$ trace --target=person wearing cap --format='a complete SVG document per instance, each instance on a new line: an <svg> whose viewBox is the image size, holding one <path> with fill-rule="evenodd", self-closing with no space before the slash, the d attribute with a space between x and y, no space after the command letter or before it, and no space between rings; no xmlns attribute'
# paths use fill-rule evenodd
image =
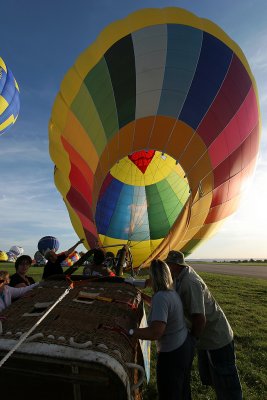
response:
<svg viewBox="0 0 267 400"><path fill-rule="evenodd" d="M75 250L78 245L83 243L85 239L81 239L68 250L67 250L60 254L56 254L54 250L49 250L45 253L45 257L48 261L44 267L43 276L42 274L42 279L46 279L51 276L54 275L59 275L63 274L63 269L61 265L62 262Z"/></svg>
<svg viewBox="0 0 267 400"><path fill-rule="evenodd" d="M129 329L128 335L132 337L145 340L156 340L157 350L157 365L156 369L159 400L172 400L176 399L187 400L191 400L190 376L195 347L194 342L186 326L182 304L180 297L173 288L173 282L168 265L163 261L156 259L151 262L150 268L151 284L154 294L151 299L151 307L148 319L148 327L144 328Z"/></svg>
<svg viewBox="0 0 267 400"><path fill-rule="evenodd" d="M180 296L183 304L184 312L186 318L189 323L191 334L195 337L198 356L198 360L199 372L201 380L204 385L210 385L214 387L218 400L242 400L242 390L236 366L233 333L232 329L223 311L210 292L207 286L200 276L186 263L182 251L170 251L165 261L169 266L174 282L175 289Z"/></svg>

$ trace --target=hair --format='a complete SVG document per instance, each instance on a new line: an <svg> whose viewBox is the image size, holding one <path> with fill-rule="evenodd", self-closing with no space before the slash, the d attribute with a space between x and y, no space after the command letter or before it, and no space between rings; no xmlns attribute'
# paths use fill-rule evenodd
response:
<svg viewBox="0 0 267 400"><path fill-rule="evenodd" d="M19 257L18 257L15 262L15 266L16 272L19 266L22 262L27 261L31 266L32 262L32 258L28 255L23 255Z"/></svg>
<svg viewBox="0 0 267 400"><path fill-rule="evenodd" d="M165 262L159 259L156 259L151 262L150 269L152 287L154 291L154 292L172 290L173 288L173 282L169 267L168 266Z"/></svg>
<svg viewBox="0 0 267 400"><path fill-rule="evenodd" d="M93 262L96 264L102 264L105 259L105 254L101 249L98 249L94 250Z"/></svg>
<svg viewBox="0 0 267 400"><path fill-rule="evenodd" d="M0 280L5 280L9 274L9 272L4 270L1 270L0 273Z"/></svg>

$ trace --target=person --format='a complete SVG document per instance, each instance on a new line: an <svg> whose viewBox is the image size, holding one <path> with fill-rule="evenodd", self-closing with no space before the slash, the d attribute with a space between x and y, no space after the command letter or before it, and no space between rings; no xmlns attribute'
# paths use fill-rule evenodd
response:
<svg viewBox="0 0 267 400"><path fill-rule="evenodd" d="M25 287L35 283L34 279L26 274L27 274L28 270L32 263L32 258L28 255L22 255L16 259L15 265L16 273L11 276L9 286L18 288L19 287Z"/></svg>
<svg viewBox="0 0 267 400"><path fill-rule="evenodd" d="M39 285L39 283L35 283L28 286L17 288L8 286L10 281L9 275L8 271L2 271L4 270L0 271L0 312L2 311L12 303L12 300L16 299L22 296L26 293L31 290L38 285Z"/></svg>
<svg viewBox="0 0 267 400"><path fill-rule="evenodd" d="M115 275L111 270L110 268L105 265L105 254L103 250L99 249L95 249L94 252L92 263L85 267L83 272L86 277L92 276L93 277L98 277L115 276Z"/></svg>
<svg viewBox="0 0 267 400"><path fill-rule="evenodd" d="M83 243L85 239L81 239L68 250L67 250L60 254L56 254L54 250L48 250L45 254L45 258L48 260L44 268L42 279L46 279L51 276L60 274L61 276L63 273L63 269L61 265L61 264L75 249L78 245Z"/></svg>
<svg viewBox="0 0 267 400"><path fill-rule="evenodd" d="M129 334L138 339L156 340L158 354L156 371L159 400L179 400L177 399L186 400L191 399L190 377L195 345L193 339L189 333L185 322L182 304L180 297L173 288L173 282L169 268L166 263L158 259L156 259L151 262L150 268L151 284L154 294L151 299L151 307L148 319L148 327L142 328L130 329Z"/></svg>
<svg viewBox="0 0 267 400"><path fill-rule="evenodd" d="M185 315L191 326L191 334L195 337L198 357L198 364L200 377L203 384L213 386L218 400L238 400L242 399L242 390L235 362L235 353L233 335L232 329L223 311L212 295L207 286L200 276L185 261L183 252L178 251L170 251L165 261L169 266L174 282L175 289L180 296L182 301Z"/></svg>
<svg viewBox="0 0 267 400"><path fill-rule="evenodd" d="M105 256L105 259L104 264L109 268L112 270L115 268L115 254L112 252L107 252Z"/></svg>

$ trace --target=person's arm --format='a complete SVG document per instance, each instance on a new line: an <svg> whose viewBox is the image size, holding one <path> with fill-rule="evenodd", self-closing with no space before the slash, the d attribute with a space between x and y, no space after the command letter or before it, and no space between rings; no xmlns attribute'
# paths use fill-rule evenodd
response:
<svg viewBox="0 0 267 400"><path fill-rule="evenodd" d="M193 337L194 336L197 340L203 332L206 324L206 319L205 315L201 314L192 314L191 317L192 326L190 331Z"/></svg>
<svg viewBox="0 0 267 400"><path fill-rule="evenodd" d="M79 240L75 245L74 245L69 249L68 250L64 252L66 256L66 258L73 252L78 245L83 243L84 241L84 239Z"/></svg>
<svg viewBox="0 0 267 400"><path fill-rule="evenodd" d="M132 335L129 335L139 339L152 340L158 340L161 338L165 331L166 327L166 323L161 321L153 321L149 327L143 328L139 328L133 329L133 334L130 329L129 334L132 333Z"/></svg>
<svg viewBox="0 0 267 400"><path fill-rule="evenodd" d="M18 298L22 296L26 293L31 290L35 287L39 285L39 283L35 283L33 284L25 287L19 288L9 287L9 289L11 296L12 299Z"/></svg>

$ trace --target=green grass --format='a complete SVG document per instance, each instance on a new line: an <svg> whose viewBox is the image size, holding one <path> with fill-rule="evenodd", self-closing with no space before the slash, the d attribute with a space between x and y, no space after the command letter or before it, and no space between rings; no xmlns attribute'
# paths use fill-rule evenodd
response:
<svg viewBox="0 0 267 400"><path fill-rule="evenodd" d="M227 265L240 266L244 267L249 266L267 266L267 263L263 262L231 262L225 261L227 262L211 261L192 261L194 262L189 262L190 265L194 266L194 264L199 265L197 264L210 265L208 264L217 265L223 265L221 266Z"/></svg>
<svg viewBox="0 0 267 400"><path fill-rule="evenodd" d="M200 273L216 299L223 309L235 333L235 340L237 360L237 364L244 395L244 400L262 400L267 399L267 291L267 280L215 274L207 273ZM202 386L199 380L197 369L196 359L193 364L192 377L192 395L193 399L202 400L215 400L213 389ZM156 400L155 363L155 347L153 343L151 355L151 379L148 385L144 389L144 400ZM29 274L38 282L41 278L43 267L31 267ZM11 275L14 271L14 264L8 263L0 263L0 270L8 270ZM82 268L77 273L81 273Z"/></svg>
<svg viewBox="0 0 267 400"><path fill-rule="evenodd" d="M43 272L44 267L38 267L32 266L28 271L27 275L32 277L35 281L35 282L39 282L41 280ZM14 263L2 262L0 264L0 270L5 270L9 272L10 276L15 273L15 270ZM80 267L76 272L75 270L75 274L82 274L82 272L84 267ZM64 270L68 269L70 267L65 267Z"/></svg>
<svg viewBox="0 0 267 400"><path fill-rule="evenodd" d="M32 277L35 281L36 282L40 281L43 273L43 267L36 267L32 266L29 270L27 274L28 275ZM5 262L1 262L0 265L0 270L5 270L9 272L10 276L15 273L15 270L14 263Z"/></svg>
<svg viewBox="0 0 267 400"><path fill-rule="evenodd" d="M216 299L223 309L235 333L235 341L237 360L237 365L243 390L244 400L262 400L267 399L267 317L266 313L267 307L267 281L260 279L236 277L206 273L200 273ZM212 389L201 385L198 375L196 358L193 365L191 386L193 399L204 400L215 400L216 398ZM151 355L151 372L152 378L149 384L145 387L144 396L144 400L152 400L156 399L155 364L155 347L153 344Z"/></svg>

